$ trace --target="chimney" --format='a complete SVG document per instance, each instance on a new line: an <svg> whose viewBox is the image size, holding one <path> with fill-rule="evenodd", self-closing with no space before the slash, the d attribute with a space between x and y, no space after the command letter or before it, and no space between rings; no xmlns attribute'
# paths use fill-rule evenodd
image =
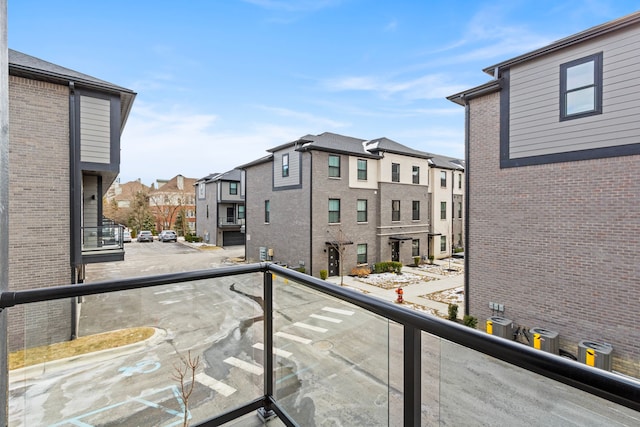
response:
<svg viewBox="0 0 640 427"><path fill-rule="evenodd" d="M182 175L178 175L177 178L177 186L179 190L184 190L184 178Z"/></svg>

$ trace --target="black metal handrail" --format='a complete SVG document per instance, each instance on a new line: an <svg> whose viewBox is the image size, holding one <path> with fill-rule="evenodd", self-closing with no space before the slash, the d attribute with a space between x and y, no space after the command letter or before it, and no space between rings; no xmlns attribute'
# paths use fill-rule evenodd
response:
<svg viewBox="0 0 640 427"><path fill-rule="evenodd" d="M222 420L229 420L261 407L277 413L287 425L296 425L273 399L273 378L270 370L273 344L271 315L272 311L272 273L291 280L309 288L352 304L402 325L404 329L404 425L420 425L420 333L425 332L554 380L640 412L640 382L603 370L593 368L575 361L537 350L521 344L484 333L450 321L431 316L356 292L272 263L258 263L212 269L89 283L0 293L0 309L22 304L141 288L251 273L264 273L265 293L265 396L242 407L218 416L199 425L217 425Z"/></svg>

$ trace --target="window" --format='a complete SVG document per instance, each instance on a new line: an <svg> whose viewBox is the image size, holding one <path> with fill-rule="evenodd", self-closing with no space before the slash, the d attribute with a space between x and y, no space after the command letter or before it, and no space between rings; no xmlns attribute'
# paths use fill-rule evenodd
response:
<svg viewBox="0 0 640 427"><path fill-rule="evenodd" d="M420 172L420 168L417 166L413 166L412 169L412 183L415 184L419 184L420 182L420 178L419 174Z"/></svg>
<svg viewBox="0 0 640 427"><path fill-rule="evenodd" d="M340 221L340 199L329 199L329 223L339 223Z"/></svg>
<svg viewBox="0 0 640 427"><path fill-rule="evenodd" d="M400 200L392 200L392 221L400 221Z"/></svg>
<svg viewBox="0 0 640 427"><path fill-rule="evenodd" d="M440 174L441 187L445 188L447 185L447 172L445 171L441 171Z"/></svg>
<svg viewBox="0 0 640 427"><path fill-rule="evenodd" d="M412 204L412 220L420 220L420 202L418 201L413 201Z"/></svg>
<svg viewBox="0 0 640 427"><path fill-rule="evenodd" d="M245 219L245 206L243 205L239 205L238 208L238 219Z"/></svg>
<svg viewBox="0 0 640 427"><path fill-rule="evenodd" d="M357 222L367 222L368 218L367 217L367 200L360 199L358 200L357 201Z"/></svg>
<svg viewBox="0 0 640 427"><path fill-rule="evenodd" d="M441 236L440 243L440 251L442 252L446 252L447 250L447 237L445 236Z"/></svg>
<svg viewBox="0 0 640 427"><path fill-rule="evenodd" d="M283 154L282 157L282 177L288 177L289 175L289 154Z"/></svg>
<svg viewBox="0 0 640 427"><path fill-rule="evenodd" d="M265 223L269 223L270 221L270 202L269 200L265 200L264 207L264 214L265 216L264 221Z"/></svg>
<svg viewBox="0 0 640 427"><path fill-rule="evenodd" d="M231 195L237 195L238 193L238 183L236 182L230 182L229 185L229 190Z"/></svg>
<svg viewBox="0 0 640 427"><path fill-rule="evenodd" d="M462 174L459 174L458 177L459 178L458 181L458 188L461 189L462 187Z"/></svg>
<svg viewBox="0 0 640 427"><path fill-rule="evenodd" d="M440 205L440 217L442 220L446 220L447 219L446 212L446 202L441 202Z"/></svg>
<svg viewBox="0 0 640 427"><path fill-rule="evenodd" d="M357 162L357 179L360 180L367 180L367 160L362 159L358 159Z"/></svg>
<svg viewBox="0 0 640 427"><path fill-rule="evenodd" d="M205 197L206 191L205 184L204 182L200 182L198 185L198 198L200 199L204 199Z"/></svg>
<svg viewBox="0 0 640 427"><path fill-rule="evenodd" d="M394 163L392 163L392 182L400 182L400 164Z"/></svg>
<svg viewBox="0 0 640 427"><path fill-rule="evenodd" d="M420 240L418 239L413 239L412 242L412 257L420 256Z"/></svg>
<svg viewBox="0 0 640 427"><path fill-rule="evenodd" d="M206 205L206 218L209 218L209 205Z"/></svg>
<svg viewBox="0 0 640 427"><path fill-rule="evenodd" d="M458 205L458 218L461 219L462 217L462 204L463 206L462 202L459 202Z"/></svg>
<svg viewBox="0 0 640 427"><path fill-rule="evenodd" d="M560 65L560 121L566 120L594 115L602 113L602 51L600 53L566 63Z"/></svg>
<svg viewBox="0 0 640 427"><path fill-rule="evenodd" d="M358 244L357 247L357 263L360 264L366 264L367 262L367 244Z"/></svg>
<svg viewBox="0 0 640 427"><path fill-rule="evenodd" d="M333 155L329 155L328 161L329 165L329 177L339 177L341 176L340 171L340 156Z"/></svg>

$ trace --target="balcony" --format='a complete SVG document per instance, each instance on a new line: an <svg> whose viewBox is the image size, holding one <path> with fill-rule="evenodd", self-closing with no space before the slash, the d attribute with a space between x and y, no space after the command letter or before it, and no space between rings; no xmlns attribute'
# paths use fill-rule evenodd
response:
<svg viewBox="0 0 640 427"><path fill-rule="evenodd" d="M224 217L224 216L219 218L219 225L218 223L219 228L240 229L241 226L244 225L244 219L238 219L234 217Z"/></svg>
<svg viewBox="0 0 640 427"><path fill-rule="evenodd" d="M9 320L14 316L25 318L25 347L56 328L55 307L81 300L80 335L91 335L123 328L152 327L155 335L143 342L98 353L56 361L44 360L34 366L8 371L8 391L3 397L8 408L8 424L15 426L46 425L136 425L181 426L185 417L191 426L231 425L238 426L276 425L378 425L403 426L462 425L635 425L640 412L640 384L637 380L594 368L387 302L270 263L261 263L122 280L0 293L0 305ZM189 361L197 360L193 378L189 371L182 382L175 375Z"/></svg>
<svg viewBox="0 0 640 427"><path fill-rule="evenodd" d="M120 261L124 260L124 248L123 235L124 229L122 225L114 224L89 227L82 227L82 263L85 264L91 263Z"/></svg>

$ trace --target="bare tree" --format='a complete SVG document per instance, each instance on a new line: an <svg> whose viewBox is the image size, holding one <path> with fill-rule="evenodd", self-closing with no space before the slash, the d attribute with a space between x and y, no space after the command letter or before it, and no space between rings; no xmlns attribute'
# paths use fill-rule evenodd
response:
<svg viewBox="0 0 640 427"><path fill-rule="evenodd" d="M189 399L193 391L195 383L195 374L200 362L200 357L198 356L192 358L190 350L186 360L182 358L180 366L174 364L174 371L173 379L179 382L181 395L184 405L183 427L188 427L189 411ZM187 377L190 372L191 378L189 382Z"/></svg>
<svg viewBox="0 0 640 427"><path fill-rule="evenodd" d="M330 239L328 243L332 247L338 252L339 268L341 281L339 282L342 287L344 284L344 270L345 258L346 246L354 243L348 239L342 229L340 228L335 236L329 231L328 231Z"/></svg>

